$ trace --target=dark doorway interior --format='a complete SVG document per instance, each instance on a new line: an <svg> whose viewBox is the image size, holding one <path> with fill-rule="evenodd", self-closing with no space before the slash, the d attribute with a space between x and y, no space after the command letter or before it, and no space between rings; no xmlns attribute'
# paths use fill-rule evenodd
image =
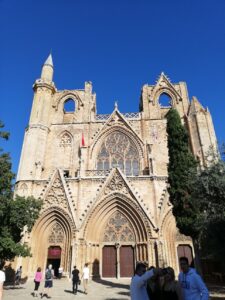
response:
<svg viewBox="0 0 225 300"><path fill-rule="evenodd" d="M52 267L54 271L54 276L57 277L58 277L58 270L60 266L60 261L62 260L58 259L48 259L47 262L47 266L50 264L52 264Z"/></svg>
<svg viewBox="0 0 225 300"><path fill-rule="evenodd" d="M52 264L52 269L53 267L55 277L58 277L58 270L60 266L61 260L61 248L58 246L50 246L48 249L48 254L47 263L47 267L50 264Z"/></svg>

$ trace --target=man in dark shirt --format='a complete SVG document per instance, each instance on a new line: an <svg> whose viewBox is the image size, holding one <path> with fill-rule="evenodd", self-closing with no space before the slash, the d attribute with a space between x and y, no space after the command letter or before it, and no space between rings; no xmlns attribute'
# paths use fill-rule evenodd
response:
<svg viewBox="0 0 225 300"><path fill-rule="evenodd" d="M78 285L79 281L79 270L75 267L77 266L74 266L74 270L72 272L72 289L74 294L77 294Z"/></svg>

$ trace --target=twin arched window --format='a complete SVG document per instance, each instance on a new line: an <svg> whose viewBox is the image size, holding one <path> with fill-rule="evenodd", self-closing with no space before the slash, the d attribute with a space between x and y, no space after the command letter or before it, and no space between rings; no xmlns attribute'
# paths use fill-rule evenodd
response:
<svg viewBox="0 0 225 300"><path fill-rule="evenodd" d="M115 131L108 135L105 139L100 149L99 153L97 157L97 170L108 170L115 167L119 167L121 171L127 175L139 175L139 168L140 170L139 161L139 157L137 149L134 143L128 136L123 133L119 131Z"/></svg>

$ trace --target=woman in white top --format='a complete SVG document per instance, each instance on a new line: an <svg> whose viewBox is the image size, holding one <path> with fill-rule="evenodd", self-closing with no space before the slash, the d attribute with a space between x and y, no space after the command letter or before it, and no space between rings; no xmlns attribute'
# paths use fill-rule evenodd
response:
<svg viewBox="0 0 225 300"><path fill-rule="evenodd" d="M3 287L5 280L5 272L1 269L4 267L0 267L0 300L2 300L3 288Z"/></svg>
<svg viewBox="0 0 225 300"><path fill-rule="evenodd" d="M88 294L88 285L89 275L89 271L88 264L86 263L83 269L82 276L81 278L83 278L84 292L86 294Z"/></svg>

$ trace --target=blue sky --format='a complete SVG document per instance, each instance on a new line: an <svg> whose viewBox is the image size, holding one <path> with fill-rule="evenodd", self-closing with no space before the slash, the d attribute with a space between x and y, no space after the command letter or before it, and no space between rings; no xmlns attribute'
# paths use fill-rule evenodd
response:
<svg viewBox="0 0 225 300"><path fill-rule="evenodd" d="M113 109L115 100L118 100L119 110L123 112L129 112L138 111L139 98L141 88L145 83L154 84L160 73L164 71L173 82L186 81L188 86L189 97L196 96L204 106L209 108L213 118L216 132L219 142L225 141L225 115L224 111L225 93L225 0L219 0L85 0L0 0L0 109L0 118L5 124L5 129L10 131L11 136L8 142L1 141L0 146L11 153L14 173L17 171L24 134L24 130L28 123L33 97L32 84L40 75L42 65L51 49L55 68L54 81L58 89L79 89L84 87L84 82L89 80L93 82L93 88L97 95L97 107L98 113L110 113Z"/></svg>

